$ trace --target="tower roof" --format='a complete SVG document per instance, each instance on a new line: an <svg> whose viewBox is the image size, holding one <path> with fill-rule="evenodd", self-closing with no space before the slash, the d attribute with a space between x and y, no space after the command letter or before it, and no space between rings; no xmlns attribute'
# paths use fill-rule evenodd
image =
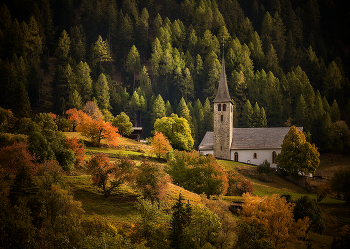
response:
<svg viewBox="0 0 350 249"><path fill-rule="evenodd" d="M220 79L217 94L214 100L213 99L214 104L216 102L232 102L230 97L228 88L226 76L225 69L225 64L224 57L223 55L222 61L222 65Z"/></svg>

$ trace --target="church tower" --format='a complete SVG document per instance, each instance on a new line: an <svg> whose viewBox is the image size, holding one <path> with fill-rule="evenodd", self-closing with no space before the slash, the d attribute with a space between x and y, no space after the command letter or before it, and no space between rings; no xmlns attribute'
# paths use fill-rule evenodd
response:
<svg viewBox="0 0 350 249"><path fill-rule="evenodd" d="M214 105L214 156L217 158L231 160L231 154L230 149L232 141L233 123L233 105L229 93L226 76L225 70L225 66L224 55L222 61L222 65L220 79L217 94L213 101Z"/></svg>

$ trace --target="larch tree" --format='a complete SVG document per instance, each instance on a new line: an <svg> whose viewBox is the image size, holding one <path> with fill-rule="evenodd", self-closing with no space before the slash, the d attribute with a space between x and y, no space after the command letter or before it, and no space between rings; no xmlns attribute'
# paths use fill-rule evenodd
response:
<svg viewBox="0 0 350 249"><path fill-rule="evenodd" d="M133 91L135 91L135 84L136 76L136 72L140 70L141 64L140 59L140 55L135 45L133 45L130 50L127 56L126 65L128 71L133 72L134 75L133 80Z"/></svg>
<svg viewBox="0 0 350 249"><path fill-rule="evenodd" d="M76 67L75 73L76 77L76 85L77 83L78 90L82 98L82 99L84 105L87 101L91 100L92 92L92 80L90 74L91 71L89 65L85 62L80 61L80 62Z"/></svg>
<svg viewBox="0 0 350 249"><path fill-rule="evenodd" d="M103 41L101 36L99 36L96 42L92 45L91 52L92 62L94 66L99 65L100 71L101 73L102 63L102 62L111 61L112 61L112 59L110 55L110 52L107 40L105 41Z"/></svg>
<svg viewBox="0 0 350 249"><path fill-rule="evenodd" d="M165 109L165 104L161 95L159 94L155 100L154 101L152 108L151 119L153 124L157 119L158 119L166 116Z"/></svg>
<svg viewBox="0 0 350 249"><path fill-rule="evenodd" d="M335 95L337 90L341 88L342 79L342 75L340 70L336 63L333 60L328 67L324 80L323 84L326 95L329 95L332 91L333 93L333 97L335 100Z"/></svg>
<svg viewBox="0 0 350 249"><path fill-rule="evenodd" d="M109 92L109 88L106 76L102 73L99 77L95 85L95 92L97 101L100 108L101 109L110 109L110 103L109 101L110 97Z"/></svg>
<svg viewBox="0 0 350 249"><path fill-rule="evenodd" d="M252 127L253 107L252 109L252 107L249 100L248 99L243 107L241 121L241 126L247 128Z"/></svg>
<svg viewBox="0 0 350 249"><path fill-rule="evenodd" d="M156 154L158 158L164 157L170 152L172 148L167 138L160 132L155 131L154 137L153 137L151 141L151 145L152 147L150 151L152 154Z"/></svg>
<svg viewBox="0 0 350 249"><path fill-rule="evenodd" d="M297 177L301 174L309 172L313 174L318 167L320 162L319 158L320 154L314 144L311 145L308 141L307 143L304 133L302 131L298 131L296 127L292 126L289 131L286 135L283 141L282 146L281 153L277 157L277 169L294 177Z"/></svg>

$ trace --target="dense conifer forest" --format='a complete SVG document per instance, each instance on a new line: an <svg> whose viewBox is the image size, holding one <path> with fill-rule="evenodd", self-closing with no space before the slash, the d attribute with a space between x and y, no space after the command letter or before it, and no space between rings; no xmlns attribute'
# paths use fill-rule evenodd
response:
<svg viewBox="0 0 350 249"><path fill-rule="evenodd" d="M343 0L188 0L36 0L28 1L4 0L0 8L0 106L11 110L17 118L27 118L42 112L52 112L64 120L68 108L82 109L87 101L95 101L107 121L122 112L126 113L135 126L143 126L145 137L150 136L156 119L175 113L189 121L195 149L207 130L213 130L212 101L215 96L220 74L222 59L224 54L228 85L235 109L234 123L235 127L252 127L301 126L312 135L308 137L319 147L320 151L345 150L338 144L345 139L336 135L338 130L348 132L347 126L350 122L349 37L350 16Z"/></svg>

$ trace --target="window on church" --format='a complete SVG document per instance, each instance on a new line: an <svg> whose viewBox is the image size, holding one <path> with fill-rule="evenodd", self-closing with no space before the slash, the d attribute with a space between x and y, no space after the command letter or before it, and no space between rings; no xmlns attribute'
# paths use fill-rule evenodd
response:
<svg viewBox="0 0 350 249"><path fill-rule="evenodd" d="M238 153L236 151L234 154L234 161L238 162Z"/></svg>
<svg viewBox="0 0 350 249"><path fill-rule="evenodd" d="M275 164L276 162L276 157L277 155L275 151L273 151L272 154L272 163Z"/></svg>
<svg viewBox="0 0 350 249"><path fill-rule="evenodd" d="M221 115L221 123L223 120L223 115Z"/></svg>
<svg viewBox="0 0 350 249"><path fill-rule="evenodd" d="M257 153L254 153L253 155L253 159L257 159Z"/></svg>
<svg viewBox="0 0 350 249"><path fill-rule="evenodd" d="M218 104L218 111L221 111L221 104Z"/></svg>
<svg viewBox="0 0 350 249"><path fill-rule="evenodd" d="M226 111L226 104L223 104L223 111Z"/></svg>

